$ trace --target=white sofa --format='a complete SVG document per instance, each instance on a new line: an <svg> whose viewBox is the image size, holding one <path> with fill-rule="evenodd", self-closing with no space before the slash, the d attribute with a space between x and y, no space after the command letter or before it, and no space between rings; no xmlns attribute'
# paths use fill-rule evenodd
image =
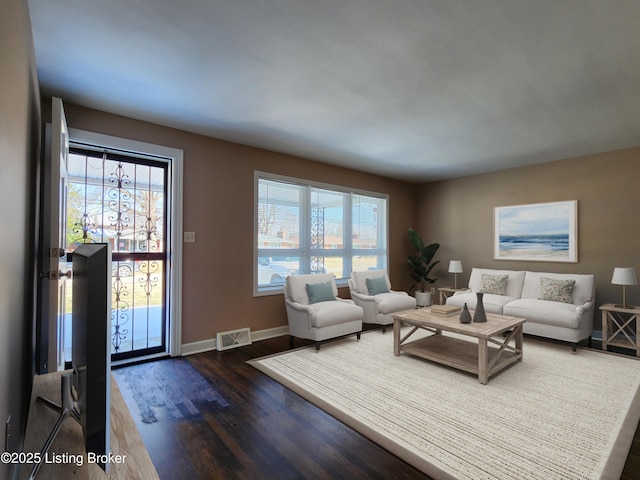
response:
<svg viewBox="0 0 640 480"><path fill-rule="evenodd" d="M393 324L393 314L404 310L415 309L416 305L416 299L403 291L397 291L391 290L391 285L386 270L368 270L364 271L353 271L348 283L351 297L356 304L363 308L364 312L363 323L376 324L381 325L384 334L386 327ZM373 294L368 285L367 280L378 279L383 278L387 291Z"/></svg>
<svg viewBox="0 0 640 480"><path fill-rule="evenodd" d="M526 271L500 270L473 268L469 280L469 291L456 293L447 299L446 304L463 307L465 302L470 309L475 309L477 298L476 293L484 290L483 303L486 312L494 313L525 318L524 333L570 342L575 353L577 342L591 337L593 327L595 296L595 282L594 275L576 274L562 274ZM565 281L574 281L572 290L565 285L564 301L557 301L557 291L550 294L541 290L541 284L567 283ZM490 283L506 275L506 283L503 294L487 293L496 287Z"/></svg>

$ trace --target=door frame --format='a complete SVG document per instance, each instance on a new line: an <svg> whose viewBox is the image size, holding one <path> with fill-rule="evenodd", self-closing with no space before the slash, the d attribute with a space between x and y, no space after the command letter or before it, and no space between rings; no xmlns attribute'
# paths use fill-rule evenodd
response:
<svg viewBox="0 0 640 480"><path fill-rule="evenodd" d="M133 156L137 154L148 157L152 155L171 160L169 167L170 181L168 187L171 200L171 207L168 213L169 220L170 250L167 257L167 263L171 271L167 288L167 308L170 319L167 340L167 346L168 352L151 356L159 356L167 353L171 356L180 356L182 347L182 279L183 223L183 150L164 146L71 128L69 128L69 142L79 147L88 146L94 147L98 146L110 150L121 150L125 153Z"/></svg>

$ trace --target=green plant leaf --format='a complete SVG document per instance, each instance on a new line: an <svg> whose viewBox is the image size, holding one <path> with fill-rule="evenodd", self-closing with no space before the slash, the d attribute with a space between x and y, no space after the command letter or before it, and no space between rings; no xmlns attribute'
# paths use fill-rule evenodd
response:
<svg viewBox="0 0 640 480"><path fill-rule="evenodd" d="M408 233L410 241L412 246L416 252L423 252L424 248L424 244L422 239L418 233L412 228L409 228Z"/></svg>
<svg viewBox="0 0 640 480"><path fill-rule="evenodd" d="M425 246L423 240L417 232L413 229L409 228L408 233L409 239L412 246L418 255L408 255L408 264L410 271L406 271L408 275L421 285L421 291L426 291L425 283L434 283L438 280L428 277L431 271L440 261L432 261L440 246L437 242Z"/></svg>
<svg viewBox="0 0 640 480"><path fill-rule="evenodd" d="M430 264L432 260L440 246L438 243L432 243L432 244L425 246L421 251L421 255L424 263L428 265L429 264Z"/></svg>

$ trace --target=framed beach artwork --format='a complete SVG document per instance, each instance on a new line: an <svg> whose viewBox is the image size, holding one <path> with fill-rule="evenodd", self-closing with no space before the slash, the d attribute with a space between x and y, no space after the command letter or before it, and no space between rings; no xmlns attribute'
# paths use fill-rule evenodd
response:
<svg viewBox="0 0 640 480"><path fill-rule="evenodd" d="M515 260L557 262L577 262L577 200L567 201L498 207L494 210L494 259L499 260Z"/></svg>

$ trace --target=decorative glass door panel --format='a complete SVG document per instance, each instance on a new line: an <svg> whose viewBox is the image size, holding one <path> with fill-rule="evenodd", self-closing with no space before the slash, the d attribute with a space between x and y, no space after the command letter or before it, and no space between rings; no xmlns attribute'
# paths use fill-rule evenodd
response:
<svg viewBox="0 0 640 480"><path fill-rule="evenodd" d="M166 303L168 235L167 231L168 191L167 187L168 163L151 159L82 149L72 148L69 157L69 176L67 230L67 250L72 251L81 243L108 242L112 244L112 357L116 360L162 352L166 350L167 312Z"/></svg>

